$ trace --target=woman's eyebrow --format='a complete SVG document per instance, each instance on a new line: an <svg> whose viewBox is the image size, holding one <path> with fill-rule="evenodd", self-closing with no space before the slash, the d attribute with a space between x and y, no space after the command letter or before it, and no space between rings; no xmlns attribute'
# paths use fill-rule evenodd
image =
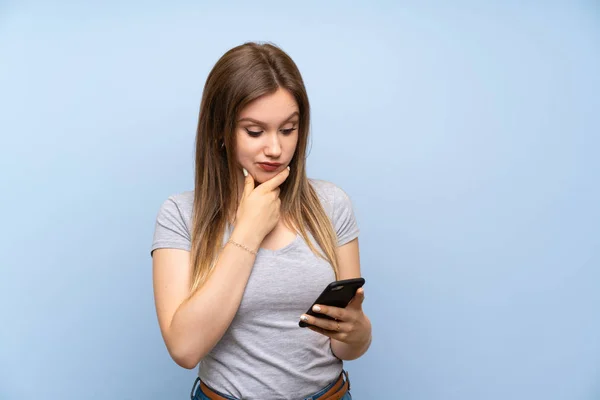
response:
<svg viewBox="0 0 600 400"><path fill-rule="evenodd" d="M238 123L240 122L247 121L252 122L256 124L265 126L267 124L263 122L252 118L246 117L244 118L242 118L237 121ZM299 116L299 112L297 111L296 111L293 113L287 118L283 121L283 123L287 122L293 118L295 116Z"/></svg>

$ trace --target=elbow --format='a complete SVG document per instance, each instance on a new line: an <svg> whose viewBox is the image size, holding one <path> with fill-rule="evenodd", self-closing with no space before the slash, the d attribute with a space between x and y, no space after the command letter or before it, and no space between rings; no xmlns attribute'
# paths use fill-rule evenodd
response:
<svg viewBox="0 0 600 400"><path fill-rule="evenodd" d="M178 365L189 370L191 370L195 369L198 364L199 363L195 361L190 359L184 358L173 358L173 359L176 363Z"/></svg>
<svg viewBox="0 0 600 400"><path fill-rule="evenodd" d="M207 352L204 346L198 347L191 343L176 343L170 342L167 346L169 354L175 363L183 368L191 370L197 367L202 358L206 355Z"/></svg>
<svg viewBox="0 0 600 400"><path fill-rule="evenodd" d="M190 341L189 339L178 337L172 334L168 334L164 336L165 342L169 355L176 364L183 368L191 370L197 367L202 358L210 351L205 347L203 342L198 343Z"/></svg>
<svg viewBox="0 0 600 400"><path fill-rule="evenodd" d="M176 364L183 368L190 370L195 369L199 363L200 359L196 354L192 354L188 351L179 351L181 352L173 351L169 351L171 357Z"/></svg>

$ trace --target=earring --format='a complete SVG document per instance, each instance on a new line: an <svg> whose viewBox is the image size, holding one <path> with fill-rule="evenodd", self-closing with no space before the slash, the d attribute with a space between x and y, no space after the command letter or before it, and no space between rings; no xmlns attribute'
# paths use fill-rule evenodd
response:
<svg viewBox="0 0 600 400"><path fill-rule="evenodd" d="M220 144L220 149L223 150L225 146L225 144L224 139L221 139Z"/></svg>

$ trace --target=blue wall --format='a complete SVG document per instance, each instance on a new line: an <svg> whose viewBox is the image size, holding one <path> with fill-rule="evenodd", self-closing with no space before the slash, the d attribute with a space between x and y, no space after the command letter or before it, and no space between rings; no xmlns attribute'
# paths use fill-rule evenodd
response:
<svg viewBox="0 0 600 400"><path fill-rule="evenodd" d="M0 232L0 399L186 399L196 372L181 369L170 360L160 336L152 299L150 246L156 213L167 195L192 188L195 123L204 80L214 63L227 49L248 40L272 40L293 56L304 76L313 108L309 176L336 182L352 196L361 229L361 261L367 282L365 308L374 324L374 344L366 356L349 364L355 399L393 398L411 400L600 399L600 116L600 6L595 2L453 2L367 2L235 3L202 5L198 2L138 2L125 5L114 1L99 7L72 2L12 2L0 4L0 151L2 228Z"/></svg>

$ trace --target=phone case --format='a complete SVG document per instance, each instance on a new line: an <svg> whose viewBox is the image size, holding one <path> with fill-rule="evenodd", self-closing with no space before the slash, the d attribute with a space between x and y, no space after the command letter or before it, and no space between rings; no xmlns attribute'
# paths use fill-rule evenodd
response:
<svg viewBox="0 0 600 400"><path fill-rule="evenodd" d="M354 296L357 290L365 284L365 278L354 278L352 279L342 280L331 282L318 297L305 314L327 319L333 320L333 318L321 313L314 312L312 308L315 304L319 304L341 308L345 308ZM299 321L299 327L307 327L309 324L303 321Z"/></svg>

